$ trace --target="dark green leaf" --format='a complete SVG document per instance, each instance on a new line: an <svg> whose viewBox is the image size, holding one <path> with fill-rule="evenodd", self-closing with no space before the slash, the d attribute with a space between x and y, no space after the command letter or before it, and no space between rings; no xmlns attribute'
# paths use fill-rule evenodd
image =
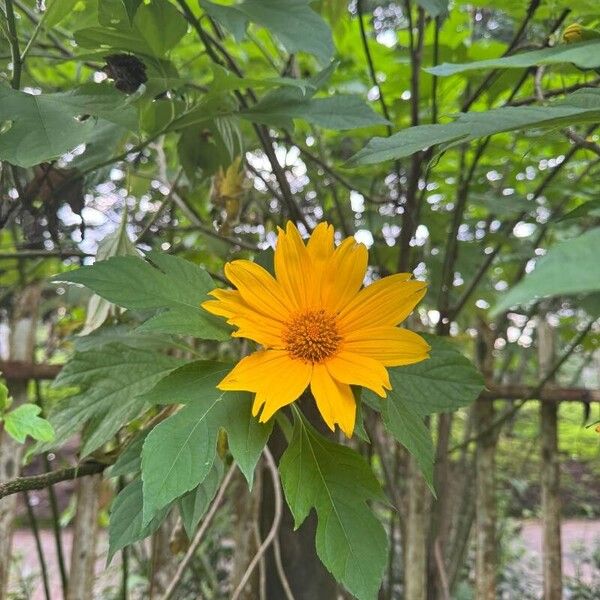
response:
<svg viewBox="0 0 600 600"><path fill-rule="evenodd" d="M104 122L92 117L82 121L77 118L85 114L100 117L132 130L137 129L137 117L134 108L127 105L127 97L110 86L97 84L87 84L67 92L34 95L14 90L0 84L0 122L4 121L12 124L0 136L0 158L18 166L29 167L50 159L56 158L91 139Z"/></svg>
<svg viewBox="0 0 600 600"><path fill-rule="evenodd" d="M116 552L124 547L147 537L156 531L168 513L170 505L157 512L154 518L146 525L142 525L142 483L139 477L122 489L114 501L110 514L109 529L109 541L108 564Z"/></svg>
<svg viewBox="0 0 600 600"><path fill-rule="evenodd" d="M294 119L301 119L318 126L330 129L345 130L376 125L387 124L386 120L371 109L360 97L352 95L337 95L324 98L308 98L294 90L276 90L263 98L251 108L240 113L242 117L252 121L291 129Z"/></svg>
<svg viewBox="0 0 600 600"><path fill-rule="evenodd" d="M217 492L223 475L223 466L221 461L216 459L211 469L205 479L193 490L184 495L179 501L180 512L185 531L191 539L200 520L204 515Z"/></svg>
<svg viewBox="0 0 600 600"><path fill-rule="evenodd" d="M434 413L451 412L461 407L471 404L485 387L483 377L468 359L462 355L453 343L439 336L423 335L431 347L430 358L415 364L401 367L396 367L389 370L392 389L388 396L393 401L400 400L408 403L415 412L423 416Z"/></svg>
<svg viewBox="0 0 600 600"><path fill-rule="evenodd" d="M508 68L523 68L540 65L567 63L572 63L581 68L593 68L600 67L600 40L593 40L570 44L565 44L533 51L520 53L504 57L460 64L452 64L446 63L433 67L425 69L429 73L440 76L446 76L467 71L481 69Z"/></svg>
<svg viewBox="0 0 600 600"><path fill-rule="evenodd" d="M246 0L233 6L226 6L214 3L207 0L201 0L200 3L204 10L230 31L238 41L244 37L247 22L252 21L266 28L279 40L289 53L295 53L299 51L309 52L318 58L322 64L327 64L331 59L334 49L330 30L321 16L310 8L310 0Z"/></svg>
<svg viewBox="0 0 600 600"><path fill-rule="evenodd" d="M317 552L322 562L341 583L360 600L373 599L377 597L386 562L388 544L384 528L367 506L366 501L383 498L380 486L368 465L360 455L348 448L331 442L322 436L308 423L300 417L296 417L293 436L280 462L281 479L286 498L295 520L296 527L300 526L313 507L316 511L318 519L316 538Z"/></svg>
<svg viewBox="0 0 600 600"><path fill-rule="evenodd" d="M75 39L80 46L93 49L102 48L110 48L158 58L163 57L167 51L174 47L185 34L187 30L187 23L175 6L166 0L154 0L149 3L140 4L136 11L132 22L130 22L131 12L134 8L134 3L129 2L120 6L127 19L119 20L109 15L110 23L106 23L101 27L92 27L81 29L75 32Z"/></svg>
<svg viewBox="0 0 600 600"><path fill-rule="evenodd" d="M445 144L444 148L460 143L502 132L531 128L545 128L591 122L596 122L600 117L600 90L586 88L570 94L563 100L551 103L547 106L528 106L506 107L484 112L476 112L461 114L454 122L436 125L424 125L408 128L387 138L374 137L363 149L353 156L350 162L354 164L372 164L408 156L431 146Z"/></svg>
<svg viewBox="0 0 600 600"><path fill-rule="evenodd" d="M128 256L111 258L77 270L55 276L54 280L82 284L110 302L131 309L163 309L167 311L156 316L142 327L147 331L192 335L206 339L226 339L229 331L221 322L210 315L199 306L207 297L207 293L215 288L211 278L203 268L180 258L156 252L148 253L148 258L155 266L141 258Z"/></svg>
<svg viewBox="0 0 600 600"><path fill-rule="evenodd" d="M150 430L144 430L139 432L135 438L123 451L118 457L114 464L104 474L110 478L137 473L141 470L141 454L144 442Z"/></svg>
<svg viewBox="0 0 600 600"><path fill-rule="evenodd" d="M272 421L262 425L251 414L252 399L251 394L224 392L215 388L215 384L223 377L223 365L205 361L197 361L184 366L162 381L146 396L156 401L164 396L163 402L176 402L186 404L181 410L161 423L149 434L144 446L142 456L142 475L144 482L144 509L145 521L150 520L157 510L179 496L195 487L205 479L215 459L217 434L222 427L228 432L229 447L236 462L251 485L255 466L272 429Z"/></svg>
<svg viewBox="0 0 600 600"><path fill-rule="evenodd" d="M94 427L89 428L88 434L81 450L82 457L88 454L110 439L123 425L136 416L148 404L137 396L148 390L158 381L173 369L181 365L181 360L151 351L118 344L111 344L92 350L76 353L63 369L55 381L55 386L78 386L81 392L63 400L49 418L56 431L56 439L62 443L88 421L93 420Z"/></svg>

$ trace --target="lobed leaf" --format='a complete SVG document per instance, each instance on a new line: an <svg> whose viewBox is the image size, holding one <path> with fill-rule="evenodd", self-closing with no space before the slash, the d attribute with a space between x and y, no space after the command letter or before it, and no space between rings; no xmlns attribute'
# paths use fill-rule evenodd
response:
<svg viewBox="0 0 600 600"><path fill-rule="evenodd" d="M366 504L368 500L382 499L383 495L378 482L368 465L361 456L351 449L329 441L318 433L312 426L296 413L293 435L288 447L282 457L279 465L282 483L287 502L294 517L296 528L302 524L313 507L316 511L318 520L316 539L317 552L321 560L335 578L360 600L376 599L386 562L388 542L384 528Z"/></svg>

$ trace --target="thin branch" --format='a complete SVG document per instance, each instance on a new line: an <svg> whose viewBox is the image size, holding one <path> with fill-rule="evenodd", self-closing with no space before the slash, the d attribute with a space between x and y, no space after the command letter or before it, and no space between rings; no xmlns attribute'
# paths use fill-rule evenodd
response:
<svg viewBox="0 0 600 600"><path fill-rule="evenodd" d="M377 79L374 63L368 43L363 17L363 5L362 0L357 0L356 6L362 45L371 79L373 84L378 90L378 98L381 109L384 116L388 122L387 128L388 136L393 135L393 130L391 124L391 117L383 93L383 91Z"/></svg>
<svg viewBox="0 0 600 600"><path fill-rule="evenodd" d="M72 480L86 476L101 473L110 465L91 461L87 461L74 467L60 469L43 474L34 476L20 477L0 484L0 499L19 492L42 489L59 482Z"/></svg>
<svg viewBox="0 0 600 600"><path fill-rule="evenodd" d="M34 538L41 571L44 590L46 600L51 600L51 595L47 567L43 547L41 541L37 520L28 492L24 490L23 494L32 531Z"/></svg>
<svg viewBox="0 0 600 600"><path fill-rule="evenodd" d="M7 252L0 252L0 260L18 259L19 260L25 259L46 258L79 258L92 257L95 255L76 250L19 250L21 251Z"/></svg>
<svg viewBox="0 0 600 600"><path fill-rule="evenodd" d="M276 535L273 541L273 548L275 560L276 568L287 600L295 600L294 596L293 594L283 566L281 555L280 546L278 535Z"/></svg>
<svg viewBox="0 0 600 600"><path fill-rule="evenodd" d="M573 128L568 128L562 131L569 139L579 147L590 151L600 156L600 145L585 138L579 135Z"/></svg>
<svg viewBox="0 0 600 600"><path fill-rule="evenodd" d="M171 201L175 192L180 179L183 173L183 168L180 168L177 173L175 178L170 187L168 193L161 202L157 210L153 214L148 222L137 237L134 243L137 244L141 242L150 229L160 217L163 211Z"/></svg>
<svg viewBox="0 0 600 600"><path fill-rule="evenodd" d="M524 33L527 26L540 4L542 0L531 0L526 15L519 28L508 47L502 56L508 56L516 47ZM483 92L487 90L490 85L497 77L500 71L499 69L494 69L489 72L481 83L462 105L461 112L467 112L473 104Z"/></svg>
<svg viewBox="0 0 600 600"><path fill-rule="evenodd" d="M544 91L544 96L547 98L561 96L583 88L598 87L600 84L600 79L593 80L571 85L563 88ZM506 106L520 106L538 103L538 99L535 95L524 98L518 100L514 100L507 103Z"/></svg>
<svg viewBox="0 0 600 600"><path fill-rule="evenodd" d="M273 521L269 532L253 558L232 595L230 600L238 600L253 572L262 557L276 537L282 516L282 498L278 470L272 455L269 449L265 446L263 453L265 457L267 467L271 473L274 491L274 496L275 504Z"/></svg>
<svg viewBox="0 0 600 600"><path fill-rule="evenodd" d="M22 65L19 42L15 16L13 4L13 0L5 0L6 15L5 15L7 23L9 36L9 41L11 49L12 74L11 83L12 88L16 90L20 89Z"/></svg>
<svg viewBox="0 0 600 600"><path fill-rule="evenodd" d="M213 501L211 506L187 551L167 589L160 600L168 600L172 597L179 585L202 540L204 535L212 521L223 500L225 492L231 480L236 468L235 464L232 464L221 484L218 492Z"/></svg>

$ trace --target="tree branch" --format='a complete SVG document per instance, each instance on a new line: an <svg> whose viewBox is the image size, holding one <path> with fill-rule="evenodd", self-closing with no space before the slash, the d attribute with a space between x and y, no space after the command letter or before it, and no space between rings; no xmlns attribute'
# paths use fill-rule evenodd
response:
<svg viewBox="0 0 600 600"><path fill-rule="evenodd" d="M110 465L93 461L86 461L76 466L52 471L44 474L32 476L20 477L0 484L0 499L19 492L42 489L59 482L72 480L86 476L101 473Z"/></svg>

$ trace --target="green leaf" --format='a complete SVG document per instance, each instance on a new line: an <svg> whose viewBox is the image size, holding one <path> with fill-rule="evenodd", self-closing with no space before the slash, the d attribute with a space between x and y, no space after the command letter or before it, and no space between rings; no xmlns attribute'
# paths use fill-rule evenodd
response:
<svg viewBox="0 0 600 600"><path fill-rule="evenodd" d="M585 292L592 292L600 290L600 262L598 258L598 250L600 246L600 228L595 228L575 238L561 242L550 248L545 256L539 259L534 270L528 274L501 299L491 312L491 316L496 316L511 307L521 305L542 297L550 297L562 295L570 296Z"/></svg>
<svg viewBox="0 0 600 600"><path fill-rule="evenodd" d="M105 260L113 256L139 256L137 249L128 236L126 228L127 220L127 211L124 210L119 227L113 232L104 237L98 244L98 248L96 254L96 261L100 261ZM95 294L89 300L86 312L86 319L83 330L79 334L83 336L87 335L102 325L106 320L109 314L112 304Z"/></svg>
<svg viewBox="0 0 600 600"><path fill-rule="evenodd" d="M246 0L233 6L227 6L214 3L207 0L200 0L200 4L205 11L231 32L239 42L244 36L248 20L267 28L281 43L289 53L295 53L299 51L305 51L317 57L322 64L326 64L330 61L334 51L333 43L330 29L321 16L310 8L310 0Z"/></svg>
<svg viewBox="0 0 600 600"><path fill-rule="evenodd" d="M51 28L57 25L66 17L71 13L78 0L52 0L43 15L43 23L46 28Z"/></svg>
<svg viewBox="0 0 600 600"><path fill-rule="evenodd" d="M98 84L87 84L66 92L34 95L14 90L4 85L0 85L0 122L4 121L11 124L0 135L0 159L22 167L30 167L50 159L56 158L92 138L107 120L132 130L137 130L137 116L133 107L127 104L128 98L110 86ZM77 118L85 114L103 118L104 122L92 117L82 121Z"/></svg>
<svg viewBox="0 0 600 600"><path fill-rule="evenodd" d="M148 429L140 432L130 444L125 448L111 467L104 472L107 477L116 477L138 473L141 469L141 454L144 442L150 430Z"/></svg>
<svg viewBox="0 0 600 600"><path fill-rule="evenodd" d="M53 440L55 436L54 430L50 423L45 419L38 416L41 411L41 407L35 404L30 403L26 403L3 415L5 431L18 442L23 444L28 435L34 439L43 442L49 442Z"/></svg>
<svg viewBox="0 0 600 600"><path fill-rule="evenodd" d="M578 206L557 220L558 222L573 221L588 217L600 218L600 199L592 199Z"/></svg>
<svg viewBox="0 0 600 600"><path fill-rule="evenodd" d="M423 417L433 413L453 411L474 401L485 386L483 378L470 362L448 341L438 336L424 335L431 347L430 358L415 364L402 367L396 367L389 370L392 389L384 400L368 390L363 390L364 398L372 407L381 412L384 423L389 432L414 456L431 490L435 494L433 482L433 468L435 455L430 433L424 422Z"/></svg>
<svg viewBox="0 0 600 600"><path fill-rule="evenodd" d="M425 69L429 73L439 76L446 76L467 71L482 69L507 68L524 68L533 66L566 63L572 63L578 67L588 69L600 67L600 40L596 39L577 43L556 46L539 50L524 52L500 58L475 61L470 63L454 64L444 63L437 66Z"/></svg>
<svg viewBox="0 0 600 600"><path fill-rule="evenodd" d="M396 396L392 399L388 393L388 397L381 402L381 412L386 429L406 448L415 459L432 493L436 495L433 478L435 452L429 428L425 424L423 418L408 399Z"/></svg>
<svg viewBox="0 0 600 600"><path fill-rule="evenodd" d="M133 25L133 21L136 13L139 7L142 3L142 0L121 0L126 12L129 19L130 24Z"/></svg>
<svg viewBox="0 0 600 600"><path fill-rule="evenodd" d="M392 401L401 400L409 403L416 413L423 416L435 413L454 411L475 401L485 386L483 377L468 359L462 355L453 343L442 337L424 334L423 336L431 346L430 358L415 364L401 367L389 368L392 389L388 396Z"/></svg>
<svg viewBox="0 0 600 600"><path fill-rule="evenodd" d="M188 404L197 402L199 396L205 395L215 397L221 397L222 391L216 389L217 385L233 367L233 364L211 361L195 361L182 366L174 371L168 376L158 381L154 387L144 394L144 400L151 404Z"/></svg>
<svg viewBox="0 0 600 600"><path fill-rule="evenodd" d="M484 112L473 112L461 114L454 122L435 125L425 125L407 128L387 138L376 137L370 140L367 145L350 159L351 164L372 164L408 156L431 146L445 144L442 149L461 143L503 132L531 128L546 128L598 121L600 117L600 90L585 88L566 96L564 100L554 102L546 106L530 106L506 107Z"/></svg>
<svg viewBox="0 0 600 600"><path fill-rule="evenodd" d="M325 98L312 98L302 95L295 90L278 89L265 96L249 109L242 111L240 116L251 121L287 128L292 128L294 119L301 119L318 126L330 129L345 130L376 125L386 124L387 120L375 112L359 97L355 95L336 95Z"/></svg>
<svg viewBox="0 0 600 600"><path fill-rule="evenodd" d="M307 422L296 414L293 436L280 462L281 479L287 502L294 517L296 529L303 523L312 508L316 510L318 521L316 539L317 552L322 562L338 581L360 600L373 599L377 597L386 562L388 542L385 531L365 502L383 498L381 489L369 466L359 454L349 448L331 442L322 436Z"/></svg>
<svg viewBox="0 0 600 600"><path fill-rule="evenodd" d="M161 58L180 41L187 31L187 23L175 6L166 0L153 0L152 2L139 5L132 20L131 15L135 3L129 2L118 3L128 19L112 19L101 26L81 29L75 32L74 37L79 46L92 49L103 48L111 48L157 58Z"/></svg>
<svg viewBox="0 0 600 600"><path fill-rule="evenodd" d="M234 366L230 364L210 361L194 361L177 369L156 384L143 398L150 403L161 404L185 404L206 402L213 397L220 402L215 408L214 421L220 420L219 425L227 430L229 448L238 466L252 487L256 464L272 430L272 421L265 424L250 415L249 394L224 394L215 387Z"/></svg>
<svg viewBox="0 0 600 600"><path fill-rule="evenodd" d="M139 397L172 370L182 364L182 360L142 348L135 348L119 344L110 344L83 352L76 352L73 358L67 363L54 382L55 386L79 386L80 392L63 400L49 418L57 433L56 439L62 443L88 421L92 422L86 433L81 452L82 456L89 454L114 436L121 427L140 413L147 405L146 401Z"/></svg>
<svg viewBox="0 0 600 600"><path fill-rule="evenodd" d="M157 512L155 516L145 527L142 522L142 484L140 477L136 479L123 488L114 500L111 511L108 530L109 536L109 547L107 563L110 563L115 553L124 547L149 536L157 530L169 511L170 505Z"/></svg>
<svg viewBox="0 0 600 600"><path fill-rule="evenodd" d="M223 5L207 0L199 0L199 4L206 12L209 15L217 21L232 34L236 41L239 42L243 40L246 34L246 29L248 22L248 18L239 8L239 6Z"/></svg>
<svg viewBox="0 0 600 600"><path fill-rule="evenodd" d="M272 421L263 425L251 414L252 396L246 393L223 392L215 387L229 368L222 364L206 361L195 361L178 369L159 383L144 398L163 403L181 403L186 405L182 409L155 427L146 439L142 454L142 476L144 483L144 518L146 523L158 509L195 487L206 478L215 459L217 436L220 428L227 430L229 447L234 459L251 485L256 464L272 429Z"/></svg>
<svg viewBox="0 0 600 600"><path fill-rule="evenodd" d="M186 532L191 539L194 534L197 526L200 520L204 515L217 492L223 475L223 466L221 460L215 459L211 469L205 479L193 490L189 492L179 499L179 507L182 520Z"/></svg>
<svg viewBox="0 0 600 600"><path fill-rule="evenodd" d="M4 383L0 382L0 416L8 408L10 404L9 399L9 394L8 389Z"/></svg>
<svg viewBox="0 0 600 600"><path fill-rule="evenodd" d="M152 263L134 256L112 257L89 266L55 276L53 280L82 284L110 302L129 309L166 309L167 313L159 313L141 328L146 331L192 335L205 339L223 340L228 338L228 330L221 322L210 315L199 306L207 297L207 293L215 288L213 281L203 268L180 258L152 251L146 256Z"/></svg>

